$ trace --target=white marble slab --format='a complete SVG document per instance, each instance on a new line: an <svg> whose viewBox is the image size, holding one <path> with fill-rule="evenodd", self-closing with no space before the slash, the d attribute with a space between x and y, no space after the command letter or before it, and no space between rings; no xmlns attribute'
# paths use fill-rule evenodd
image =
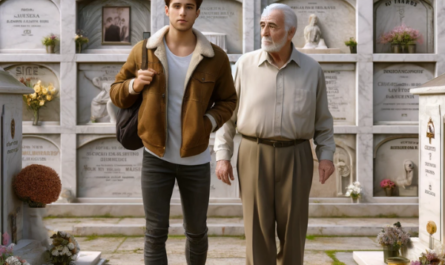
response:
<svg viewBox="0 0 445 265"><path fill-rule="evenodd" d="M0 52L5 53L46 53L45 47L41 42L42 38L52 34L60 37L60 14L59 7L53 1L47 0L36 0L32 1L22 0L17 0L13 1L6 1L0 4Z"/></svg>
<svg viewBox="0 0 445 265"><path fill-rule="evenodd" d="M22 168L32 164L38 164L42 165L47 166L53 169L60 175L61 160L60 159L60 136L58 135L32 136L30 135L24 135L22 143Z"/></svg>
<svg viewBox="0 0 445 265"><path fill-rule="evenodd" d="M386 264L383 260L384 256L382 251L354 251L353 254L353 258L358 265L386 265Z"/></svg>

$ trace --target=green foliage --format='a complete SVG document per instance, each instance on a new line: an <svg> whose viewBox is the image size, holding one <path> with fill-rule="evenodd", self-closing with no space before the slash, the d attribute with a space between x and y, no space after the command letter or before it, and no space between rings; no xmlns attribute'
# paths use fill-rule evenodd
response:
<svg viewBox="0 0 445 265"><path fill-rule="evenodd" d="M357 46L357 43L353 37L352 37L347 41L345 41L345 45L350 47Z"/></svg>
<svg viewBox="0 0 445 265"><path fill-rule="evenodd" d="M59 38L58 38L54 35L52 34L48 36L43 38L42 40L42 44L46 46L54 46L59 42Z"/></svg>

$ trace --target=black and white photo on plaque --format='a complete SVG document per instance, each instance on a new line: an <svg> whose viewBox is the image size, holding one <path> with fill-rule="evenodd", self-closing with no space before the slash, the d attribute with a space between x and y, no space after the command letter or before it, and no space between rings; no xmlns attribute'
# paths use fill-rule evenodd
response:
<svg viewBox="0 0 445 265"><path fill-rule="evenodd" d="M131 33L131 22L130 24L131 17L130 6L103 6L102 9L102 45L131 45L130 39Z"/></svg>

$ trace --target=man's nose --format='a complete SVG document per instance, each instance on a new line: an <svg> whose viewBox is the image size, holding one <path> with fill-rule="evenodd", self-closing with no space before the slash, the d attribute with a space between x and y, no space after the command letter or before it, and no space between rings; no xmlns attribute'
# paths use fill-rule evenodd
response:
<svg viewBox="0 0 445 265"><path fill-rule="evenodd" d="M183 6L180 10L180 14L181 16L185 16L186 14L186 8L184 7Z"/></svg>

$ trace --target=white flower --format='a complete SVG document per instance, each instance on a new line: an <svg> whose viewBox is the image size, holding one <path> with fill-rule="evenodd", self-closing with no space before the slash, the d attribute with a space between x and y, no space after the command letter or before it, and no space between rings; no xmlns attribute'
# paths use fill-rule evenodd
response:
<svg viewBox="0 0 445 265"><path fill-rule="evenodd" d="M22 264L15 256L11 256L6 259L6 263L8 263L10 265L20 265Z"/></svg>
<svg viewBox="0 0 445 265"><path fill-rule="evenodd" d="M58 232L61 237L66 237L67 233L66 235L66 232L60 231Z"/></svg>
<svg viewBox="0 0 445 265"><path fill-rule="evenodd" d="M54 256L59 256L59 253L57 249L55 249L50 253Z"/></svg>
<svg viewBox="0 0 445 265"><path fill-rule="evenodd" d="M72 255L72 253L71 252L67 252L66 254L68 257Z"/></svg>
<svg viewBox="0 0 445 265"><path fill-rule="evenodd" d="M74 261L76 261L78 256L76 253L75 255L73 255L71 259Z"/></svg>
<svg viewBox="0 0 445 265"><path fill-rule="evenodd" d="M347 191L345 195L348 196L350 196L351 192L350 194L350 191Z"/></svg>
<svg viewBox="0 0 445 265"><path fill-rule="evenodd" d="M356 182L355 181L353 185L359 187L360 187L361 184L357 181Z"/></svg>
<svg viewBox="0 0 445 265"><path fill-rule="evenodd" d="M74 245L73 243L70 243L66 246L68 246L69 250L73 250L75 246Z"/></svg>
<svg viewBox="0 0 445 265"><path fill-rule="evenodd" d="M66 254L71 252L69 250L68 247L65 246L62 251L62 254Z"/></svg>
<svg viewBox="0 0 445 265"><path fill-rule="evenodd" d="M57 245L57 250L62 251L64 247L65 246L60 245L58 247Z"/></svg>

